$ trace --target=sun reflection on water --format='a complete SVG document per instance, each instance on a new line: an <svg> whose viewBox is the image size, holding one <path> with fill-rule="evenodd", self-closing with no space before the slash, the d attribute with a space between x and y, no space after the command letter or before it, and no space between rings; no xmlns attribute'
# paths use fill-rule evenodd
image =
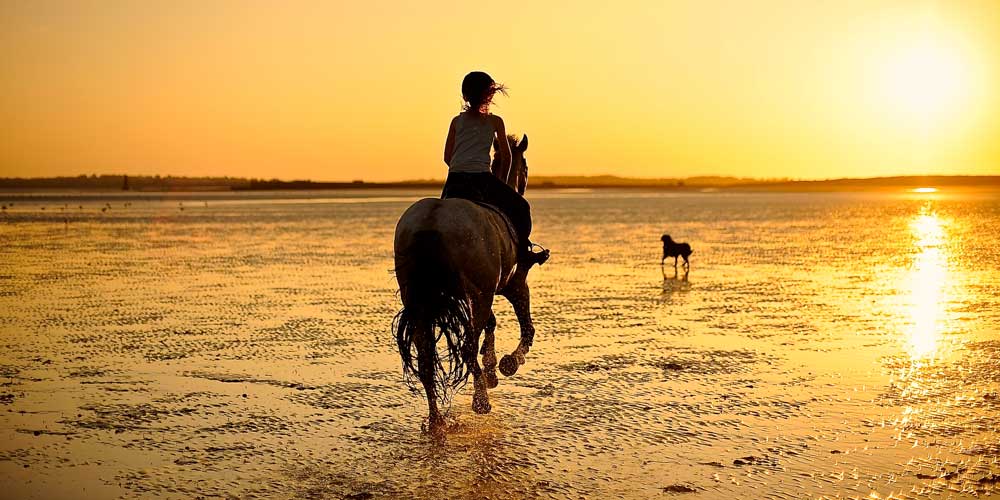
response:
<svg viewBox="0 0 1000 500"><path fill-rule="evenodd" d="M911 296L909 303L912 325L907 337L908 351L913 360L922 360L932 358L937 354L940 337L940 325L944 312L942 308L946 298L945 281L947 277L947 263L945 222L939 217L925 208L910 224L911 232L916 240L915 244L919 252L914 261L912 269L909 275Z"/></svg>

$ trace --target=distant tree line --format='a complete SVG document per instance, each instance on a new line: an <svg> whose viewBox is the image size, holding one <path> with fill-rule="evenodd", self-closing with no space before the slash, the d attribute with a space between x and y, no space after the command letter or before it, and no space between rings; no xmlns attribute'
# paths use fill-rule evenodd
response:
<svg viewBox="0 0 1000 500"><path fill-rule="evenodd" d="M643 188L681 190L695 190L709 188L733 190L786 191L849 191L928 186L933 187L961 187L984 188L1000 185L1000 176L912 176L857 179L800 180L780 179L756 179L714 176L679 178L630 178L605 175L601 176L536 176L529 179L529 185L536 188ZM121 175L92 175L38 178L0 178L0 189L41 189L161 191L290 190L355 189L390 188L440 188L444 180L432 179L393 182L366 182L359 180L348 182L319 182L308 180L291 180L226 177L131 176Z"/></svg>
<svg viewBox="0 0 1000 500"><path fill-rule="evenodd" d="M70 189L103 190L162 191L179 190L228 190L248 187L253 180L233 177L199 177L151 176L97 175L87 175L39 178L0 178L0 189Z"/></svg>

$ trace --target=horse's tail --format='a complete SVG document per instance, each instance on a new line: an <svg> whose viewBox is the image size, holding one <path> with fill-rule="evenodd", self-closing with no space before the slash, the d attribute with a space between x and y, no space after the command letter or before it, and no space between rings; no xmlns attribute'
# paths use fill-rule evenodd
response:
<svg viewBox="0 0 1000 500"><path fill-rule="evenodd" d="M466 382L469 372L462 354L467 342L467 331L471 329L471 304L458 283L456 271L449 266L446 258L447 254L440 231L424 230L414 233L408 247L397 260L396 272L402 283L401 292L404 307L396 316L393 323L405 379L412 389L416 390L416 380L420 380L426 387L431 380L438 393L446 402L452 393Z"/></svg>

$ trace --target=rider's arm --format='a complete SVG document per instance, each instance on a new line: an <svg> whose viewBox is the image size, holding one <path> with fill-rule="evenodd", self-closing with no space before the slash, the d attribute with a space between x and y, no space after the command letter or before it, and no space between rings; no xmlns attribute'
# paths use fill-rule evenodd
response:
<svg viewBox="0 0 1000 500"><path fill-rule="evenodd" d="M444 154L443 158L445 163L450 166L450 165L454 150L455 138L456 133L455 126L456 117L451 121L445 144L444 150Z"/></svg>

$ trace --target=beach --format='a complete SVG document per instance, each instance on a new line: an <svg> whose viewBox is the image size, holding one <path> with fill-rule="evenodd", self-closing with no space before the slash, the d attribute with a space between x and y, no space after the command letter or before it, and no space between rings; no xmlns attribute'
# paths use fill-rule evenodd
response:
<svg viewBox="0 0 1000 500"><path fill-rule="evenodd" d="M396 221L410 203L435 192L396 190L205 193L0 193L0 361L0 470L5 498L651 498L942 498L992 495L1000 491L1000 203L997 193L724 193L597 189L529 191L535 227L532 239L552 249L552 259L529 275L536 337L525 366L490 392L493 412L483 416L471 412L471 383L453 399L444 437L422 432L427 403L404 383L391 322L401 306L393 273L392 239ZM507 353L518 343L518 329L509 303L497 298L497 351ZM662 233L692 245L691 270L660 264Z"/></svg>

